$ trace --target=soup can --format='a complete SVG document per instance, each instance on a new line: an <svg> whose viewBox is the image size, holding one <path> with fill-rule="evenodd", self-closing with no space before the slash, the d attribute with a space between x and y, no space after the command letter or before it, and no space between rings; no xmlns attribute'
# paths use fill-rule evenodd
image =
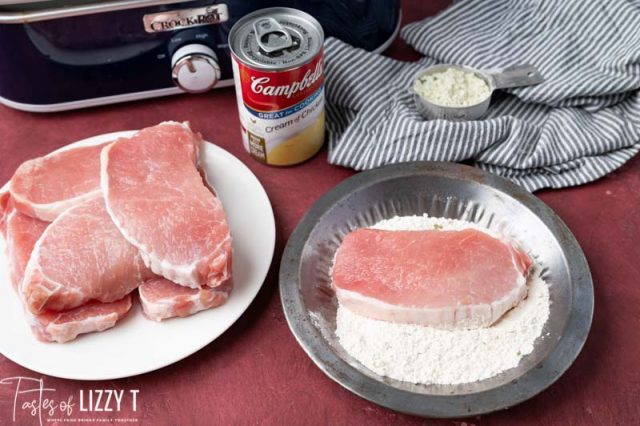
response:
<svg viewBox="0 0 640 426"><path fill-rule="evenodd" d="M323 46L324 34L320 23L307 13L291 8L275 7L256 11L241 18L231 29L229 38L235 86L244 147L252 157L268 165L285 166L303 162L317 153L323 145L325 132Z"/></svg>

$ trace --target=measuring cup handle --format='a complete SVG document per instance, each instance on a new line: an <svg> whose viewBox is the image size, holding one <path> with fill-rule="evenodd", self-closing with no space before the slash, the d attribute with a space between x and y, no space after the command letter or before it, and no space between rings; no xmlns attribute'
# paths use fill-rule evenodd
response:
<svg viewBox="0 0 640 426"><path fill-rule="evenodd" d="M507 67L498 71L490 73L493 78L494 88L498 89L528 86L535 85L543 82L544 78L540 73L535 66L529 64L519 65Z"/></svg>

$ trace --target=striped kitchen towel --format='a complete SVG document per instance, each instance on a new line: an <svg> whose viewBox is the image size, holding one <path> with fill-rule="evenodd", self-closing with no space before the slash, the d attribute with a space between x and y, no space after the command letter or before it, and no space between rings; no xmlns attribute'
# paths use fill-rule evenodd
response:
<svg viewBox="0 0 640 426"><path fill-rule="evenodd" d="M328 39L325 43L327 95L327 129L330 163L362 170L393 163L421 160L442 161L469 161L478 167L508 178L532 191L547 187L557 188L585 183L596 179L619 167L640 150L640 1L526 0L466 1L462 0L435 17L410 24L403 29L402 36L426 57L414 63L402 62L354 48L336 39ZM487 70L522 63L534 63L547 81L539 86L509 90L495 94L490 110L483 120L459 123L441 120L424 120L417 112L408 89L416 72L425 67L440 62L464 64Z"/></svg>

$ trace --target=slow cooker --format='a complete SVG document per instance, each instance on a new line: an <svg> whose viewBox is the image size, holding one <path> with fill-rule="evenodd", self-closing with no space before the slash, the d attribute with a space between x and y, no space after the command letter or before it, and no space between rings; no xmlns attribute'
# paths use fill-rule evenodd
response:
<svg viewBox="0 0 640 426"><path fill-rule="evenodd" d="M227 37L230 29L239 18L257 9L276 6L287 6L303 10L314 16L322 25L326 36L334 36L358 47L373 51L381 51L389 45L397 33L400 20L399 0L338 0L240 1L117 0L105 1L71 0L28 1L0 0L0 103L18 109L36 112L50 112L190 92L202 92L202 79L210 81L205 89L231 85L233 80ZM181 78L190 73L176 73L174 68L189 64L192 78Z"/></svg>

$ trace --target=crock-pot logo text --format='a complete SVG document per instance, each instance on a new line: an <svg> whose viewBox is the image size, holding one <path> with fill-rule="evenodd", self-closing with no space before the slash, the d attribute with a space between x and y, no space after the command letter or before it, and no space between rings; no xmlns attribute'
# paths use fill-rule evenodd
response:
<svg viewBox="0 0 640 426"><path fill-rule="evenodd" d="M205 25L215 24L227 21L229 17L227 4L218 4L210 6L198 8L175 10L145 15L143 19L145 28L148 33L152 33L169 31Z"/></svg>
<svg viewBox="0 0 640 426"><path fill-rule="evenodd" d="M270 85L271 78L266 76L256 77L252 77L251 87L251 91L256 94L261 94L265 96L282 96L288 99L296 94L305 90L313 86L322 75L323 70L321 61L316 64L316 68L312 71L311 69L307 70L302 79L285 85Z"/></svg>

